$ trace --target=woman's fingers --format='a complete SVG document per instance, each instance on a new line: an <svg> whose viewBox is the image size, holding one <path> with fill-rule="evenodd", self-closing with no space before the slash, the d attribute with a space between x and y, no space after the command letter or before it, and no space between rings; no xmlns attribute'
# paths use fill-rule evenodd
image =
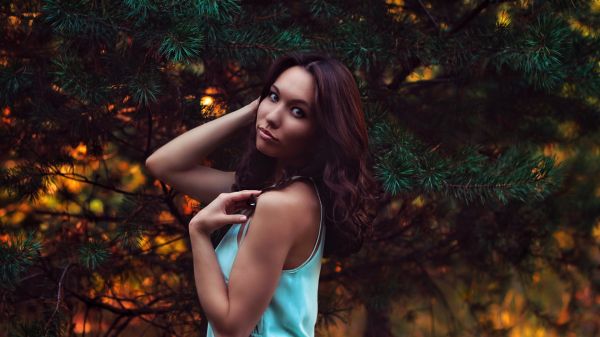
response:
<svg viewBox="0 0 600 337"><path fill-rule="evenodd" d="M262 192L259 190L244 190L226 194L225 207L227 213L230 214L237 212L242 209L248 209L253 207L250 203L252 202L254 197Z"/></svg>
<svg viewBox="0 0 600 337"><path fill-rule="evenodd" d="M240 210L252 208L248 205L247 199L242 201L237 201L233 202L229 205L226 208L227 213L232 214L230 213L239 212Z"/></svg>
<svg viewBox="0 0 600 337"><path fill-rule="evenodd" d="M259 190L243 190L241 191L240 191L229 193L229 200L234 201L242 201L248 199L253 195L257 196L258 195L263 191Z"/></svg>

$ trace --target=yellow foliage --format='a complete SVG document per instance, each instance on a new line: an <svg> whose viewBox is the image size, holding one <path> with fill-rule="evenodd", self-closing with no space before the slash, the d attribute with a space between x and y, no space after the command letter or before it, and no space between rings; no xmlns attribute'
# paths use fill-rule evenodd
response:
<svg viewBox="0 0 600 337"><path fill-rule="evenodd" d="M592 229L592 230L591 234L594 239L596 242L596 243L600 244L600 220L599 220Z"/></svg>
<svg viewBox="0 0 600 337"><path fill-rule="evenodd" d="M214 99L210 96L203 96L200 101L200 104L204 106L208 106L213 104L214 103Z"/></svg>
<svg viewBox="0 0 600 337"><path fill-rule="evenodd" d="M511 17L507 10L499 10L497 14L496 24L499 26L509 26L511 22Z"/></svg>
<svg viewBox="0 0 600 337"><path fill-rule="evenodd" d="M26 216L25 212L17 211L10 216L9 222L12 224L18 224L22 221L23 221Z"/></svg>
<svg viewBox="0 0 600 337"><path fill-rule="evenodd" d="M155 239L155 243L160 247L156 248L156 253L163 255L168 255L172 253L176 253L178 254L188 251L186 243L183 239L179 239L171 242L168 242L172 240L176 237L170 236L172 237L159 235Z"/></svg>
<svg viewBox="0 0 600 337"><path fill-rule="evenodd" d="M146 181L146 176L142 172L140 164L135 164L130 167L128 171L129 175L125 176L125 180L127 181L124 185L124 189L130 191L137 189L139 186L143 185Z"/></svg>
<svg viewBox="0 0 600 337"><path fill-rule="evenodd" d="M523 9L529 8L533 1L534 0L520 0L518 3L519 6Z"/></svg>
<svg viewBox="0 0 600 337"><path fill-rule="evenodd" d="M412 200L411 204L416 207L419 208L423 207L424 203L425 205L425 200L423 196L421 195L419 195L419 196Z"/></svg>
<svg viewBox="0 0 600 337"><path fill-rule="evenodd" d="M509 311L507 310L502 310L500 318L501 325L505 327L509 327L513 325L515 320L515 318L513 314Z"/></svg>
<svg viewBox="0 0 600 337"><path fill-rule="evenodd" d="M8 15L8 21L9 25L13 26L17 26L21 23L21 19L19 17L10 15L9 17Z"/></svg>
<svg viewBox="0 0 600 337"><path fill-rule="evenodd" d="M567 293L563 293L562 296L563 304L559 313L556 320L556 324L562 325L563 324L567 323L570 319L569 308L568 308L570 300L570 295Z"/></svg>
<svg viewBox="0 0 600 337"><path fill-rule="evenodd" d="M417 68L410 74L406 77L406 82L413 82L423 80L428 80L434 78L440 70L440 66L436 65L431 65L429 66L422 66Z"/></svg>
<svg viewBox="0 0 600 337"><path fill-rule="evenodd" d="M85 159L85 155L87 154L87 146L81 142L80 142L77 147L74 148L70 146L67 146L68 150L69 149L70 156L77 160L81 160Z"/></svg>
<svg viewBox="0 0 600 337"><path fill-rule="evenodd" d="M4 163L4 168L7 169L13 168L17 166L17 162L13 160L6 160Z"/></svg>
<svg viewBox="0 0 600 337"><path fill-rule="evenodd" d="M390 15L395 16L403 12L402 6L404 5L404 0L386 0L386 4L389 5L388 12Z"/></svg>
<svg viewBox="0 0 600 337"><path fill-rule="evenodd" d="M540 274L539 272L535 272L532 276L532 280L534 284L536 284L540 282L541 278Z"/></svg>
<svg viewBox="0 0 600 337"><path fill-rule="evenodd" d="M224 105L216 101L213 96L222 92L223 91L216 87L207 87L204 92L205 95L201 97L200 102L202 109L203 113L210 113L216 117L222 116L226 111Z"/></svg>
<svg viewBox="0 0 600 337"><path fill-rule="evenodd" d="M71 179L65 178L61 178L62 182L64 186L65 187L71 192L75 194L79 194L83 188L84 187L82 183L78 181Z"/></svg>
<svg viewBox="0 0 600 337"><path fill-rule="evenodd" d="M159 213L159 222L162 223L170 223L174 222L175 218L174 217L169 211L165 210L164 210Z"/></svg>
<svg viewBox="0 0 600 337"><path fill-rule="evenodd" d="M117 166L118 170L122 172L125 172L129 170L129 163L127 161L121 160L119 162L118 160Z"/></svg>
<svg viewBox="0 0 600 337"><path fill-rule="evenodd" d="M198 208L200 204L197 200L193 199L186 195L184 195L184 202L182 206L183 210L183 213L187 215L191 215L194 210Z"/></svg>
<svg viewBox="0 0 600 337"><path fill-rule="evenodd" d="M61 210L68 213L75 213L77 214L81 212L81 207L74 203L70 202L68 203L64 203L60 205L59 210Z"/></svg>
<svg viewBox="0 0 600 337"><path fill-rule="evenodd" d="M143 252L144 251L148 250L152 247L150 237L146 235L142 235L140 239L140 248Z"/></svg>
<svg viewBox="0 0 600 337"><path fill-rule="evenodd" d="M162 281L166 282L169 287L175 287L179 284L180 280L178 276L178 275L171 273L163 273L160 277L161 281Z"/></svg>
<svg viewBox="0 0 600 337"><path fill-rule="evenodd" d="M93 199L90 203L90 210L96 214L97 215L102 214L104 211L103 202L99 199L95 198L97 199Z"/></svg>
<svg viewBox="0 0 600 337"><path fill-rule="evenodd" d="M391 216L397 214L401 207L403 203L402 200L392 200L388 205L388 214Z"/></svg>
<svg viewBox="0 0 600 337"><path fill-rule="evenodd" d="M92 289L97 292L101 292L103 289L105 285L105 281L103 277L98 273L97 272L93 272L91 276L91 289Z"/></svg>
<svg viewBox="0 0 600 337"><path fill-rule="evenodd" d="M7 106L2 109L2 121L4 124L11 125L14 120L14 119L9 117L11 110L9 106Z"/></svg>
<svg viewBox="0 0 600 337"><path fill-rule="evenodd" d="M510 330L510 337L553 337L557 335L550 331L546 331L544 327L539 327L530 323L526 323L518 326Z"/></svg>
<svg viewBox="0 0 600 337"><path fill-rule="evenodd" d="M559 230L553 233L554 238L557 242L560 249L567 250L572 249L574 246L574 240L572 234L568 232L565 230Z"/></svg>
<svg viewBox="0 0 600 337"><path fill-rule="evenodd" d="M569 151L565 149L560 148L559 145L552 143L548 144L546 144L543 150L543 154L546 156L553 157L555 158L557 164L558 164L569 158L571 155L571 151Z"/></svg>
<svg viewBox="0 0 600 337"><path fill-rule="evenodd" d="M205 90L205 94L210 95L214 95L219 93L221 91L216 87L207 87Z"/></svg>
<svg viewBox="0 0 600 337"><path fill-rule="evenodd" d="M573 121L567 121L560 123L558 127L561 134L561 135L567 139L571 139L575 138L578 134L579 132L579 128L578 124Z"/></svg>
<svg viewBox="0 0 600 337"><path fill-rule="evenodd" d="M73 319L73 331L77 334L90 333L92 330L92 323L88 318L87 322L84 318L84 313L76 313ZM104 325L103 323L103 328L105 328Z"/></svg>
<svg viewBox="0 0 600 337"><path fill-rule="evenodd" d="M142 282L142 285L146 287L150 286L154 283L154 279L151 277L145 277Z"/></svg>
<svg viewBox="0 0 600 337"><path fill-rule="evenodd" d="M578 31L582 36L587 37L596 37L598 34L596 30L589 26L584 24L577 20L573 18L569 18L568 21L570 26L574 31Z"/></svg>

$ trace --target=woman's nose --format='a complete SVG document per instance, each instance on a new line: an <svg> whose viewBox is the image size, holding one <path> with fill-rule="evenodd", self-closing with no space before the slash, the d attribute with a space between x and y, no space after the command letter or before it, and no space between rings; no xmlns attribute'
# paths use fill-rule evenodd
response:
<svg viewBox="0 0 600 337"><path fill-rule="evenodd" d="M278 104L274 106L267 112L266 119L269 124L275 126L279 126L280 122L281 115L285 107L281 104Z"/></svg>

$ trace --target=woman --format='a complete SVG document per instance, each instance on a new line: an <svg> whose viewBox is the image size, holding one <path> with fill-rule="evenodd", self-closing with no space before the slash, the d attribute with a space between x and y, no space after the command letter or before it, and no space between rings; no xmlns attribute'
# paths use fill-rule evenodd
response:
<svg viewBox="0 0 600 337"><path fill-rule="evenodd" d="M348 255L357 251L370 230L371 213L379 189L369 170L370 162L367 132L358 90L352 74L343 64L331 57L317 53L290 53L275 60L269 70L260 97L245 107L188 131L157 150L145 163L152 173L177 189L207 204L189 223L197 292L208 321L207 336L313 336L317 315L318 281L322 257ZM233 133L248 126L249 135L247 147L236 171L226 172L198 165L197 161L202 159ZM232 223L215 250L210 241L211 232Z"/></svg>

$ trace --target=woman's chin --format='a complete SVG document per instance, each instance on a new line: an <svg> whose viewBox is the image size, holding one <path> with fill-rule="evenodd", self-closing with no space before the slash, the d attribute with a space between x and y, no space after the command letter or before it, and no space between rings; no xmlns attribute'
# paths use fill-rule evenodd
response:
<svg viewBox="0 0 600 337"><path fill-rule="evenodd" d="M267 156L273 157L277 157L276 156L272 149L268 149L270 148L264 144L261 144L264 142L257 140L256 147L257 150L263 154Z"/></svg>

